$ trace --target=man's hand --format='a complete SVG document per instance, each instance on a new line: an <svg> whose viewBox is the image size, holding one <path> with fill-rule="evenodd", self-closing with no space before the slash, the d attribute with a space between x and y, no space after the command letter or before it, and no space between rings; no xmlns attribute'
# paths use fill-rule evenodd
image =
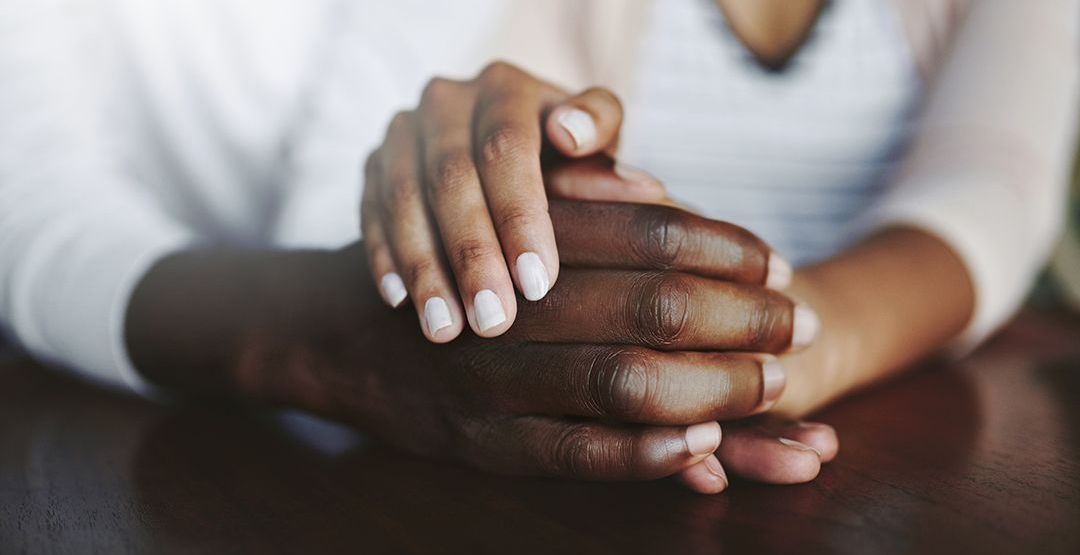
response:
<svg viewBox="0 0 1080 555"><path fill-rule="evenodd" d="M354 424L412 452L454 460L505 473L566 476L593 479L648 479L696 468L706 473L721 439L715 420L745 417L769 408L783 389L785 374L770 355L737 352L780 353L789 349L800 325L795 303L764 285L769 249L744 230L662 206L558 203L551 210L567 269L559 283L542 302L529 305L517 327L494 341L473 338L439 346L424 340L406 314L392 312L379 303L359 245L338 253L237 254L180 254L158 264L139 286L129 310L128 339L133 362L152 381L185 389L226 393L294 406ZM800 481L816 475L819 456L795 447L776 473L756 477L781 481ZM772 437L766 449L789 448ZM684 479L698 487L693 472ZM705 484L701 491L723 489Z"/></svg>

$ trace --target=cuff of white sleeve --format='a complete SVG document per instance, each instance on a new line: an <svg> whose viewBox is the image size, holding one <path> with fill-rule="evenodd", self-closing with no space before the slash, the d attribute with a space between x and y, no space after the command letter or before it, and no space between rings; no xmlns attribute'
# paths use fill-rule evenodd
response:
<svg viewBox="0 0 1080 555"><path fill-rule="evenodd" d="M904 195L890 198L868 214L863 227L872 230L901 226L919 229L941 239L960 259L966 268L974 289L975 305L967 327L946 348L952 354L958 356L968 353L996 331L1019 307L1038 267L1039 256L1031 251L1037 250L1024 239L1029 235L1017 219L1017 210L1007 202L986 202L971 198L971 188L960 187L950 188L943 183L938 187L907 191ZM984 199L995 198L999 201L1013 197L1009 192L995 197L994 184L987 183L982 189Z"/></svg>
<svg viewBox="0 0 1080 555"><path fill-rule="evenodd" d="M112 297L108 315L107 327L108 339L103 345L108 345L108 352L102 354L101 368L107 371L101 376L107 384L126 388L145 398L161 402L168 398L164 390L150 383L137 371L129 356L125 339L126 313L135 289L141 280L157 261L170 254L191 246L195 242L189 235L177 234L146 245L141 249L134 252L127 267L118 277L117 286Z"/></svg>
<svg viewBox="0 0 1080 555"><path fill-rule="evenodd" d="M194 237L182 230L169 227L137 226L122 229L118 227L100 233L92 243L66 238L50 244L46 239L40 246L42 257L30 266L28 277L37 283L28 288L24 306L15 331L18 338L32 354L43 361L69 369L74 374L104 386L132 391L147 398L161 400L165 396L137 372L128 355L124 337L126 311L134 289L153 264L163 257L193 244ZM63 261L63 268L55 267L54 260Z"/></svg>

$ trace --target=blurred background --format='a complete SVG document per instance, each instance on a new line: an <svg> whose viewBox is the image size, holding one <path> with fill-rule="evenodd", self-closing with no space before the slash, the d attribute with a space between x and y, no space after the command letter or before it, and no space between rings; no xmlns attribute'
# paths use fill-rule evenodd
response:
<svg viewBox="0 0 1080 555"><path fill-rule="evenodd" d="M1068 223L1051 260L1029 298L1029 304L1040 307L1061 306L1067 307L1070 311L1080 313L1080 148L1074 160L1068 210Z"/></svg>

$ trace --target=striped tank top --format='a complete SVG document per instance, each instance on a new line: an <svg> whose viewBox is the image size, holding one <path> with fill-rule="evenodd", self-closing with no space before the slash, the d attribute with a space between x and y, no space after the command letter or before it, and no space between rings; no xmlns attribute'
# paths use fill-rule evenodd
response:
<svg viewBox="0 0 1080 555"><path fill-rule="evenodd" d="M798 266L829 257L857 240L864 223L860 218L879 196L901 153L914 120L922 86L906 37L889 0L834 0L827 3L805 43L781 72L772 72L759 65L728 27L714 0L668 0L654 3L642 40L635 85L628 107L620 151L621 160L654 174L668 186L672 198L708 217L729 221L750 229Z"/></svg>

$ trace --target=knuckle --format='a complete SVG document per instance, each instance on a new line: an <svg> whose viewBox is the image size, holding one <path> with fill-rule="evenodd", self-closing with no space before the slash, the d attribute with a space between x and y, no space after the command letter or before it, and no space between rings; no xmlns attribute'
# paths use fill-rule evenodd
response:
<svg viewBox="0 0 1080 555"><path fill-rule="evenodd" d="M552 449L551 458L548 462L547 466L552 473L558 475L579 475L594 465L591 452L592 435L584 425L571 425L559 434L554 443Z"/></svg>
<svg viewBox="0 0 1080 555"><path fill-rule="evenodd" d="M480 79L488 81L500 81L517 75L520 71L517 67L503 60L497 60L484 67L480 74Z"/></svg>
<svg viewBox="0 0 1080 555"><path fill-rule="evenodd" d="M501 209L498 213L494 214L494 221L497 229L501 232L512 230L524 230L540 222L547 217L547 212L542 207L530 206L515 204Z"/></svg>
<svg viewBox="0 0 1080 555"><path fill-rule="evenodd" d="M389 210L400 209L405 207L417 205L417 201L419 193L419 184L416 177L410 172L402 172L398 171L391 174L387 180L387 189L384 190L384 207Z"/></svg>
<svg viewBox="0 0 1080 555"><path fill-rule="evenodd" d="M438 274L438 264L436 260L432 258L419 258L404 264L404 278L406 282L411 285L414 290L419 289L419 285L433 281L432 277Z"/></svg>
<svg viewBox="0 0 1080 555"><path fill-rule="evenodd" d="M743 340L747 347L767 350L771 352L784 348L777 339L787 335L780 332L790 325L786 315L788 311L781 303L775 302L767 298L750 303Z"/></svg>
<svg viewBox="0 0 1080 555"><path fill-rule="evenodd" d="M485 164L490 164L525 156L529 154L529 133L518 124L502 122L495 125L482 137L480 150L482 159Z"/></svg>
<svg viewBox="0 0 1080 555"><path fill-rule="evenodd" d="M552 460L548 464L554 474L584 477L597 476L601 474L608 475L622 467L629 466L628 457L625 453L626 449L619 441L603 441L590 426L583 424L575 424L568 427L559 434L554 443Z"/></svg>
<svg viewBox="0 0 1080 555"><path fill-rule="evenodd" d="M453 95L459 85L456 81L440 77L435 77L426 84L421 95L421 106L437 105L446 101L449 97Z"/></svg>
<svg viewBox="0 0 1080 555"><path fill-rule="evenodd" d="M639 209L635 224L638 239L635 243L637 254L644 264L659 269L668 269L676 264L686 243L688 227L685 214L681 211L669 207L657 206L646 206Z"/></svg>
<svg viewBox="0 0 1080 555"><path fill-rule="evenodd" d="M603 353L595 363L589 377L589 386L597 415L638 420L645 415L657 388L658 374L652 360L645 351L637 349L621 349Z"/></svg>
<svg viewBox="0 0 1080 555"><path fill-rule="evenodd" d="M412 125L412 120L413 116L411 111L398 111L392 118L389 125L387 134L388 136L397 133L408 132Z"/></svg>
<svg viewBox="0 0 1080 555"><path fill-rule="evenodd" d="M436 197L453 196L459 193L472 179L475 173L472 158L465 150L453 149L441 153L435 156L432 164L429 170L431 191Z"/></svg>
<svg viewBox="0 0 1080 555"><path fill-rule="evenodd" d="M691 288L686 277L679 274L663 273L648 276L635 285L631 297L631 321L639 339L649 345L662 346L671 346L677 344L684 335L689 321Z"/></svg>
<svg viewBox="0 0 1080 555"><path fill-rule="evenodd" d="M471 238L463 240L453 247L453 263L455 268L471 268L491 260L499 255L499 251L497 247L491 243L480 239Z"/></svg>

